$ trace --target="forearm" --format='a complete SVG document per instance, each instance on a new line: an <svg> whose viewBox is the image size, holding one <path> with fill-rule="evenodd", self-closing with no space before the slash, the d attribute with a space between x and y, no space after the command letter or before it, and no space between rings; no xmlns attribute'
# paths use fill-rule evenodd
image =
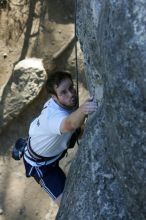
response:
<svg viewBox="0 0 146 220"><path fill-rule="evenodd" d="M80 109L79 107L75 112L72 113L62 121L60 128L60 132L63 133L72 131L80 127L84 122L86 116L87 115L83 113Z"/></svg>
<svg viewBox="0 0 146 220"><path fill-rule="evenodd" d="M72 130L76 129L77 128L82 127L80 126L84 123L86 116L86 114L82 112L80 106L76 111L71 114L66 118L66 122L67 122L70 128L72 128Z"/></svg>
<svg viewBox="0 0 146 220"><path fill-rule="evenodd" d="M96 102L92 101L87 101L81 105L77 110L72 113L62 121L60 128L61 133L68 132L72 131L78 128L84 123L86 116L87 115L92 112L96 111L97 107L97 106Z"/></svg>

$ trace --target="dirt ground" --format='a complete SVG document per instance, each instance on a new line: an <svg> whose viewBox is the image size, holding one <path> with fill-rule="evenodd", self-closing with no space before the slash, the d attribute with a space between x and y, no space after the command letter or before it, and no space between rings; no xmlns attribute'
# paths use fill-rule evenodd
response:
<svg viewBox="0 0 146 220"><path fill-rule="evenodd" d="M1 169L0 174L0 183L2 192L1 193L1 206L0 210L1 210L0 220L5 220L30 219L28 220L35 219L42 219L54 220L57 212L58 208L50 199L47 194L43 191L42 190L37 183L35 183L33 179L29 179L25 178L23 164L22 166L22 161L18 162L14 161L9 157L2 158L1 156L0 161L0 165Z"/></svg>

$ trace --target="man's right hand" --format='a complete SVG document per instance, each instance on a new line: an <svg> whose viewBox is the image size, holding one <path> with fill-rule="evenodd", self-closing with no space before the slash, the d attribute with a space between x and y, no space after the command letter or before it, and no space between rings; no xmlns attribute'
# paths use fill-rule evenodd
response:
<svg viewBox="0 0 146 220"><path fill-rule="evenodd" d="M94 97L91 97L87 99L79 108L83 114L87 115L97 110L97 103L95 99L92 98Z"/></svg>

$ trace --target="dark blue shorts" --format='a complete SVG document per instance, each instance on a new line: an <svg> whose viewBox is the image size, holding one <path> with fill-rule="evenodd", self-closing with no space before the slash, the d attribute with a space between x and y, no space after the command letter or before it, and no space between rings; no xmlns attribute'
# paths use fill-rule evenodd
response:
<svg viewBox="0 0 146 220"><path fill-rule="evenodd" d="M61 195L63 192L65 184L66 177L64 173L60 167L59 168L59 163L58 161L48 165L38 166L40 167L35 166L35 167L26 162L25 158L24 160L24 162L26 173L26 177L34 177L35 180L40 184L53 200L57 199L57 197Z"/></svg>

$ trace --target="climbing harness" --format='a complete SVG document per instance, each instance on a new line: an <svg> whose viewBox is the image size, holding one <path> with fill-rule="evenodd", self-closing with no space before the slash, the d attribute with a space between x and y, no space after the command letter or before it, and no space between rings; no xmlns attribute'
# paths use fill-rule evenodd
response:
<svg viewBox="0 0 146 220"><path fill-rule="evenodd" d="M57 158L57 160L59 160L63 158L66 155L68 147L69 148L73 148L76 142L78 142L78 139L80 135L81 131L81 130L79 127L72 135L70 141L69 141L67 149L62 152L59 154L51 157L47 157L40 155L39 155L35 152L34 151L31 146L30 141L31 138L20 138L16 140L16 142L12 148L12 158L16 160L20 160L23 156L24 155L29 159L35 162L42 162L50 160ZM30 156L29 156L25 153L27 150L28 152Z"/></svg>
<svg viewBox="0 0 146 220"><path fill-rule="evenodd" d="M27 152L28 150L29 154L31 157L27 156L27 154L24 155L27 157L29 157L27 158L35 162L42 162L46 161L51 160L58 157L62 155L62 153L59 154L51 157L47 157L37 154L32 148L30 142L31 137L29 137L27 143Z"/></svg>
<svg viewBox="0 0 146 220"><path fill-rule="evenodd" d="M16 160L20 160L23 157L24 153L26 157L31 160L35 162L42 162L46 161L51 160L58 157L60 154L60 158L62 156L63 152L57 155L51 157L47 157L39 155L35 152L33 150L30 144L30 139L32 138L18 138L12 149L12 158ZM30 156L29 156L25 153L27 150L28 152Z"/></svg>

